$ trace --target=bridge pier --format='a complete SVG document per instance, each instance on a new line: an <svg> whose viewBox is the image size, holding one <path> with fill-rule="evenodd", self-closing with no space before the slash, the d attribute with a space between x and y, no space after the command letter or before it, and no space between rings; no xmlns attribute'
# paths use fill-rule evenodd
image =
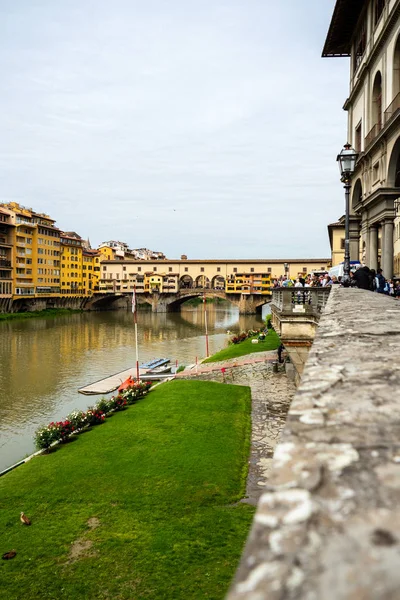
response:
<svg viewBox="0 0 400 600"><path fill-rule="evenodd" d="M263 304L265 304L267 299L262 297L260 301L260 296L252 294L240 294L238 301L234 302L236 303L239 309L239 314L244 315L255 314L261 310Z"/></svg>

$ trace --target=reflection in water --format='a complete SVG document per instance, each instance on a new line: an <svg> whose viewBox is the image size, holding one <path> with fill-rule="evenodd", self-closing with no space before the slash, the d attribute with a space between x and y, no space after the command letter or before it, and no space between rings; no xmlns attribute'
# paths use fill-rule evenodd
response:
<svg viewBox="0 0 400 600"><path fill-rule="evenodd" d="M32 435L38 426L63 417L76 408L84 409L98 400L99 396L89 397L76 393L78 388L117 372L127 369L135 364L134 329L132 313L124 311L73 314L54 318L0 322L0 470L14 463L33 451ZM183 308L181 313L162 313L140 312L138 317L140 363L156 357L167 357L181 364L188 364L205 355L204 314L201 308ZM261 324L261 316L239 316L236 308L207 305L210 353L214 353L225 346L227 338L226 331L230 329L234 331L245 330Z"/></svg>

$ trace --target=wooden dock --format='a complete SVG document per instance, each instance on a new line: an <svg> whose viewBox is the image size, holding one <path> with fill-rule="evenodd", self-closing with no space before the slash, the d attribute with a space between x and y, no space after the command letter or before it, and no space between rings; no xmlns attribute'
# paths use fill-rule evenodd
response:
<svg viewBox="0 0 400 600"><path fill-rule="evenodd" d="M97 381L79 389L78 390L79 393L87 395L94 395L105 394L110 393L116 390L129 376L136 377L136 367L132 367L123 371ZM145 374L147 370L139 370L139 375L141 376Z"/></svg>
<svg viewBox="0 0 400 600"><path fill-rule="evenodd" d="M123 371L97 381L82 388L78 389L79 393L87 395L94 395L107 394L114 391L130 376L136 378L136 367L131 368ZM148 369L139 369L139 376L145 381L155 381L172 379L176 376L172 373L162 374L152 374Z"/></svg>

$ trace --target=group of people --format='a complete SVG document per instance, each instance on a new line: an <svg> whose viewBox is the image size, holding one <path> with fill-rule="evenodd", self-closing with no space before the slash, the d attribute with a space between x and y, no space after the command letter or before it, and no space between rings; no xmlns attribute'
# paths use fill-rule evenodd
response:
<svg viewBox="0 0 400 600"><path fill-rule="evenodd" d="M386 280L381 269L375 270L363 265L353 272L350 272L350 286L392 296L396 298L400 298L400 280ZM282 277L273 281L273 288L286 287L304 288L315 287L324 287L334 285L340 285L342 281L335 276L330 277L328 273L319 275L309 275L305 277L300 276L295 280L286 277Z"/></svg>
<svg viewBox="0 0 400 600"><path fill-rule="evenodd" d="M385 279L382 269L378 268L377 271L371 269L365 265L361 265L354 273L350 273L351 279L350 285L358 288L372 291L392 296L397 298L400 297L400 280Z"/></svg>
<svg viewBox="0 0 400 600"><path fill-rule="evenodd" d="M336 284L340 283L335 276L331 277L327 274L317 276L319 275L308 275L304 277L299 276L295 281L289 278L283 277L279 279L275 279L273 282L273 288L286 287L324 287L328 285Z"/></svg>

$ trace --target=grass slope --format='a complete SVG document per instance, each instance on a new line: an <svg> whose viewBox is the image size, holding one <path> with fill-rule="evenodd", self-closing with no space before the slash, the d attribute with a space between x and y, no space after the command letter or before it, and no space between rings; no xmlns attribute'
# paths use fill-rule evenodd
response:
<svg viewBox="0 0 400 600"><path fill-rule="evenodd" d="M276 332L271 328L268 335L265 340L256 344L251 343L253 338L246 339L246 340L237 344L231 344L227 347L202 362L204 363L208 363L226 360L243 356L248 354L272 350L277 349L280 344L280 339Z"/></svg>
<svg viewBox="0 0 400 600"><path fill-rule="evenodd" d="M207 382L173 381L157 388L138 404L123 412L114 414L105 424L94 428L51 454L38 457L0 479L0 554L13 549L18 552L14 560L0 561L0 597L8 600L29 599L182 599L223 598L236 568L254 511L249 505L235 503L244 496L250 438L250 388ZM33 520L30 527L23 526L18 519L22 510ZM93 529L89 526L91 518L99 519L99 526ZM71 551L79 553L75 560Z"/></svg>

